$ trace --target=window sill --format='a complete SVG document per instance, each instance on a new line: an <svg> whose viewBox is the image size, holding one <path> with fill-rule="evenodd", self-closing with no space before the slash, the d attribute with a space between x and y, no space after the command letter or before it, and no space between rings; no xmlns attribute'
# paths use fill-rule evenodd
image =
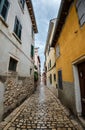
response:
<svg viewBox="0 0 85 130"><path fill-rule="evenodd" d="M2 16L0 14L0 19L4 25L8 28L8 25Z"/></svg>
<svg viewBox="0 0 85 130"><path fill-rule="evenodd" d="M34 56L33 58L31 57L32 62L34 60Z"/></svg>
<svg viewBox="0 0 85 130"><path fill-rule="evenodd" d="M23 14L24 14L24 10L20 2L20 0L18 0L18 2Z"/></svg>
<svg viewBox="0 0 85 130"><path fill-rule="evenodd" d="M19 39L17 35L13 32L14 33L12 33L15 38L17 39L20 44L22 44L21 40Z"/></svg>
<svg viewBox="0 0 85 130"><path fill-rule="evenodd" d="M18 73L18 72L10 70L9 69L8 73L11 77L12 74L12 76L16 76Z"/></svg>

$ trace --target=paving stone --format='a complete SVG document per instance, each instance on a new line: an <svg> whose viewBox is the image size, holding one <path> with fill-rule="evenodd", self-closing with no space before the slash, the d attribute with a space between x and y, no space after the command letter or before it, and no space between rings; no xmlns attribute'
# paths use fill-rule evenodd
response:
<svg viewBox="0 0 85 130"><path fill-rule="evenodd" d="M55 98L49 90L49 89L43 86L39 86L36 92L31 97L30 102L28 99L24 105L25 105L25 106L22 111L16 118L16 119L11 122L10 127L8 130L80 130L75 127L75 126L79 124L73 121L73 123L68 117L66 114L65 109L61 104L59 100L56 98L55 100ZM9 124L8 122L7 126ZM75 124L75 125L73 124L74 122Z"/></svg>

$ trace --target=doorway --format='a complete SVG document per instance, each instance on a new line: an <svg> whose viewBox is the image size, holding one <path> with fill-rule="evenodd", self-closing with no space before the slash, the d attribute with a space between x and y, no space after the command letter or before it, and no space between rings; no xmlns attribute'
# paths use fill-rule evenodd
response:
<svg viewBox="0 0 85 130"><path fill-rule="evenodd" d="M84 116L85 118L85 61L83 62L78 64L77 67L78 65L78 70L79 80L80 86L81 98L82 112L82 116Z"/></svg>

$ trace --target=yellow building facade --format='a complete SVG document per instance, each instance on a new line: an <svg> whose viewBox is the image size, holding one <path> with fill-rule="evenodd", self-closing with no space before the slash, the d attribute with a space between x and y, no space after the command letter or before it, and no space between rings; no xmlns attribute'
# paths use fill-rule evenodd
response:
<svg viewBox="0 0 85 130"><path fill-rule="evenodd" d="M50 20L48 33L47 40L45 48L45 61L46 71L47 69L46 74L46 78L47 86L50 87L56 87L57 84L56 79L56 71L55 56L55 50L52 46L51 48L51 43L54 29L55 25L56 19L51 19L53 20Z"/></svg>
<svg viewBox="0 0 85 130"><path fill-rule="evenodd" d="M80 115L84 116L85 114L85 23L85 14L84 16L85 11L85 7L84 7L85 2L84 1L80 0L69 0L71 1L67 1L61 2L61 5L59 13L59 21L56 25L56 30L53 38L52 47L55 47L56 57L56 67L58 86L58 95L63 104L64 104L75 114L79 116Z"/></svg>

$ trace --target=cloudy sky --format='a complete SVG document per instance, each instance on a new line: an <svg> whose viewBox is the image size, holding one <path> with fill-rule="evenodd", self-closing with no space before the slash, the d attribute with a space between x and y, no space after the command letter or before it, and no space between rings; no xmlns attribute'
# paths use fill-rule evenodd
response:
<svg viewBox="0 0 85 130"><path fill-rule="evenodd" d="M58 12L61 0L32 0L33 5L36 19L37 24L38 28L38 34L36 34L35 39L35 47L39 47L39 54L41 62L41 71L43 71L43 67L45 59L44 56L44 51L47 37L49 22L50 20L57 17Z"/></svg>

